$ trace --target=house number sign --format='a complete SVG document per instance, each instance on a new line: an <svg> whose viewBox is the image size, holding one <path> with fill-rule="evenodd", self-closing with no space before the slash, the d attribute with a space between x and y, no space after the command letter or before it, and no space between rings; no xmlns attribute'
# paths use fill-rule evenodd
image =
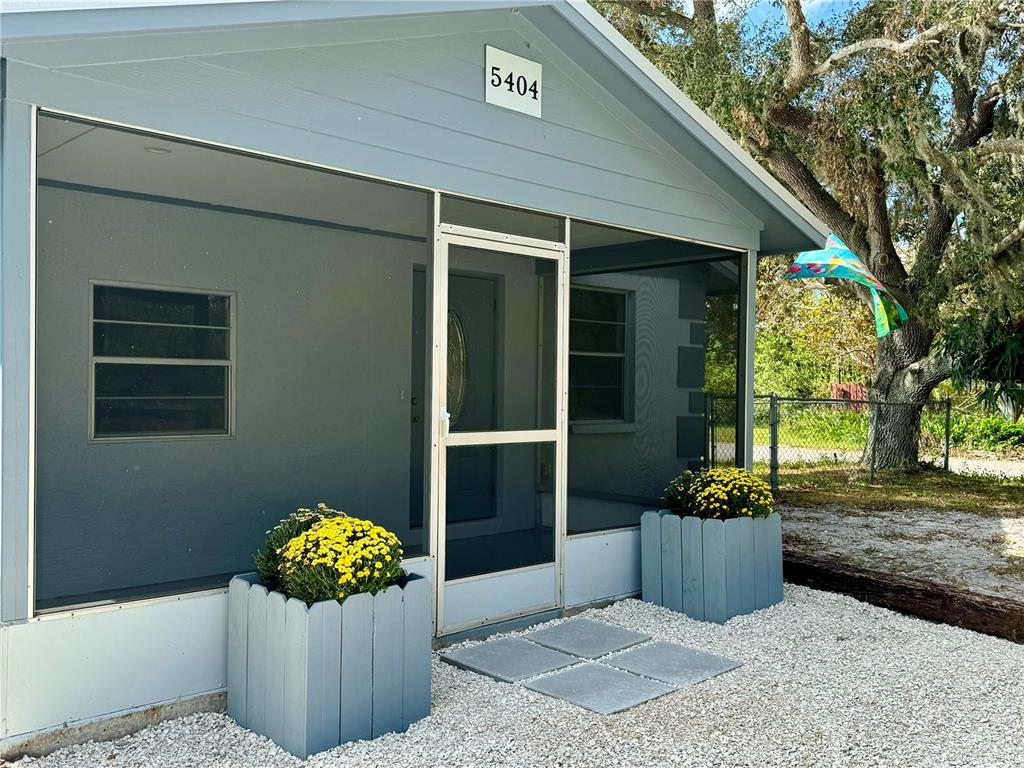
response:
<svg viewBox="0 0 1024 768"><path fill-rule="evenodd" d="M541 118L542 90L542 64L490 46L485 47L485 99L488 103Z"/></svg>

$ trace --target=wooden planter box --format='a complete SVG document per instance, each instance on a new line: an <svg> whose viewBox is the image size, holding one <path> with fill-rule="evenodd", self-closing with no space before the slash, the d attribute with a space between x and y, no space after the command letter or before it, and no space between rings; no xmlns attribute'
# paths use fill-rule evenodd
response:
<svg viewBox="0 0 1024 768"><path fill-rule="evenodd" d="M409 725L429 714L431 703L431 593L427 579L411 574L403 586L395 585L375 595L361 594L349 597L342 603L327 600L309 607L303 602L266 589L255 573L233 577L229 586L228 649L228 714L243 726L264 735L299 759L352 740L369 739L386 733L404 731Z"/></svg>
<svg viewBox="0 0 1024 768"><path fill-rule="evenodd" d="M642 596L644 600L681 612L692 618L722 623L735 616L749 613L782 602L783 596L781 520L777 512L765 518L744 518L702 521L695 517L682 518L667 511L648 511L641 516L641 544Z"/></svg>

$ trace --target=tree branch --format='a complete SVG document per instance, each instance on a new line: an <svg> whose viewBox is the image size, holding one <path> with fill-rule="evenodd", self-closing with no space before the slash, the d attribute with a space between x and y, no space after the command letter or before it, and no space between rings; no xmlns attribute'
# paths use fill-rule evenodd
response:
<svg viewBox="0 0 1024 768"><path fill-rule="evenodd" d="M995 215L997 211L982 190L980 184L961 169L953 157L932 145L923 131L917 134L915 146L921 159L939 168L942 172L942 178L947 186L961 191L961 197L964 202L972 198L984 212L990 215ZM982 217L981 221L984 227L986 220Z"/></svg>
<svg viewBox="0 0 1024 768"><path fill-rule="evenodd" d="M804 136L811 130L814 122L814 116L809 110L789 104L784 104L773 110L769 116L770 121L777 126Z"/></svg>
<svg viewBox="0 0 1024 768"><path fill-rule="evenodd" d="M790 56L789 69L784 82L783 94L775 103L788 104L799 93L809 76L813 65L811 49L810 31L801 4L801 0L785 0L785 5L790 41Z"/></svg>
<svg viewBox="0 0 1024 768"><path fill-rule="evenodd" d="M951 375L951 361L943 355L932 355L918 361L910 366L910 370L914 373L915 382L922 391L926 398L935 387Z"/></svg>
<svg viewBox="0 0 1024 768"><path fill-rule="evenodd" d="M872 150L867 181L869 186L864 193L868 227L866 235L870 251L868 265L878 279L904 303L908 303L908 297L904 289L907 276L906 270L899 258L894 245L888 208L886 179L882 164L882 158L877 150Z"/></svg>
<svg viewBox="0 0 1024 768"><path fill-rule="evenodd" d="M978 145L974 150L978 155L983 156L998 154L1020 154L1024 155L1024 139L1016 138L1008 138L984 142Z"/></svg>
<svg viewBox="0 0 1024 768"><path fill-rule="evenodd" d="M973 56L969 44L968 30L962 30L957 37L955 62L946 56L932 57L936 70L942 73L950 84L952 101L951 123L955 128L949 132L950 147L954 150L962 150L976 145L993 132L996 107L1004 95L1004 79L1012 75L1020 63L1016 61L979 93L983 85L981 81L985 63L989 32L988 28L982 28L978 33L980 41ZM955 64L954 72L947 72L948 67Z"/></svg>
<svg viewBox="0 0 1024 768"><path fill-rule="evenodd" d="M947 244L952 232L953 217L942 200L940 187L936 182L930 191L927 218L911 272L911 281L918 284L924 284L937 273Z"/></svg>
<svg viewBox="0 0 1024 768"><path fill-rule="evenodd" d="M688 33L693 31L694 19L676 8L672 3L664 0L606 0L608 4L618 6L624 9L662 22L670 26L678 27Z"/></svg>
<svg viewBox="0 0 1024 768"><path fill-rule="evenodd" d="M699 25L713 23L716 21L716 16L714 4L714 0L693 0L693 20L695 25Z"/></svg>
<svg viewBox="0 0 1024 768"><path fill-rule="evenodd" d="M1022 218L1018 225L996 244L989 257L992 262L997 265L1007 258L1009 250L1019 243L1024 241L1024 218Z"/></svg>
<svg viewBox="0 0 1024 768"><path fill-rule="evenodd" d="M774 175L783 183L817 216L851 248L862 255L869 254L869 247L864 235L864 227L857 222L821 184L812 172L792 151L774 146L770 146L763 151L763 155L769 164Z"/></svg>
<svg viewBox="0 0 1024 768"><path fill-rule="evenodd" d="M950 26L945 23L939 23L902 42L884 38L872 38L859 41L840 49L829 56L825 61L813 68L810 72L810 76L821 76L826 74L842 61L869 50L886 50L897 55L902 55L921 45L937 43L939 38L950 30ZM787 4L791 2L796 2L800 0L787 0Z"/></svg>

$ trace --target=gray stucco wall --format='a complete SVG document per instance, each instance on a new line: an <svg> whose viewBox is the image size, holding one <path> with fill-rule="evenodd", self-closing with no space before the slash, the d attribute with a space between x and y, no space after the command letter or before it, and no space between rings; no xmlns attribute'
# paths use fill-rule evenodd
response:
<svg viewBox="0 0 1024 768"><path fill-rule="evenodd" d="M633 420L626 428L591 426L582 421L571 426L568 447L570 497L568 524L570 532L619 524L634 514L638 522L641 507L611 501L613 497L659 499L667 480L678 472L681 460L677 456L676 417L689 413L688 391L678 387L676 351L680 339L688 338L690 320L679 316L679 281L672 278L626 273L574 278L574 284L595 285L632 291L634 296ZM581 494L607 495L605 500L583 498Z"/></svg>
<svg viewBox="0 0 1024 768"><path fill-rule="evenodd" d="M409 526L411 344L413 270L430 259L427 243L45 186L39 189L38 278L38 480L36 521L38 600L251 570L251 557L269 526L294 508L320 501L394 529L410 551L422 543L424 529ZM88 441L90 320L90 280L232 291L236 302L235 401L235 436L114 442ZM525 419L536 413L536 382L537 284L531 260L473 254L478 271L501 275L505 334L499 374L502 406L510 419ZM533 527L538 506L532 452L510 451L497 470L498 516L453 525L448 535L458 538Z"/></svg>
<svg viewBox="0 0 1024 768"><path fill-rule="evenodd" d="M38 387L37 594L39 599L251 569L251 555L272 523L296 507L321 501L388 525L408 542L410 350L413 264L427 258L427 244L229 214L43 187L39 192L38 273ZM89 279L236 291L236 429L234 437L90 443L87 437L90 333Z"/></svg>
<svg viewBox="0 0 1024 768"><path fill-rule="evenodd" d="M660 499L668 482L683 470L699 465L705 451L704 387L707 334L705 325L707 292L730 292L729 280L720 273L712 277L710 265L697 263L660 269L573 277L573 285L591 285L630 291L634 297L632 394L628 396L633 418L624 424L571 423L568 445L569 481L568 531L573 532L638 524L640 514Z"/></svg>

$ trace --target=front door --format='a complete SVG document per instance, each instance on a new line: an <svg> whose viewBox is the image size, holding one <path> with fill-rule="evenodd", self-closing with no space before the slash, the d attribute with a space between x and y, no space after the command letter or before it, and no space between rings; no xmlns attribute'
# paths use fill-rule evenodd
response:
<svg viewBox="0 0 1024 768"><path fill-rule="evenodd" d="M497 325L499 281L493 276L450 272L447 315L448 349L452 351L448 356L449 430L472 431L486 431L494 424L499 384L497 365ZM496 515L496 467L494 453L462 448L449 451L446 469L447 473L446 520L452 522L492 518Z"/></svg>
<svg viewBox="0 0 1024 768"><path fill-rule="evenodd" d="M566 386L563 338L567 322L565 318L565 245L441 225L441 244L436 256L434 332L438 453L436 483L437 503L434 531L438 573L437 624L439 635L560 606L560 564L565 512L564 446L565 414L559 394Z"/></svg>

